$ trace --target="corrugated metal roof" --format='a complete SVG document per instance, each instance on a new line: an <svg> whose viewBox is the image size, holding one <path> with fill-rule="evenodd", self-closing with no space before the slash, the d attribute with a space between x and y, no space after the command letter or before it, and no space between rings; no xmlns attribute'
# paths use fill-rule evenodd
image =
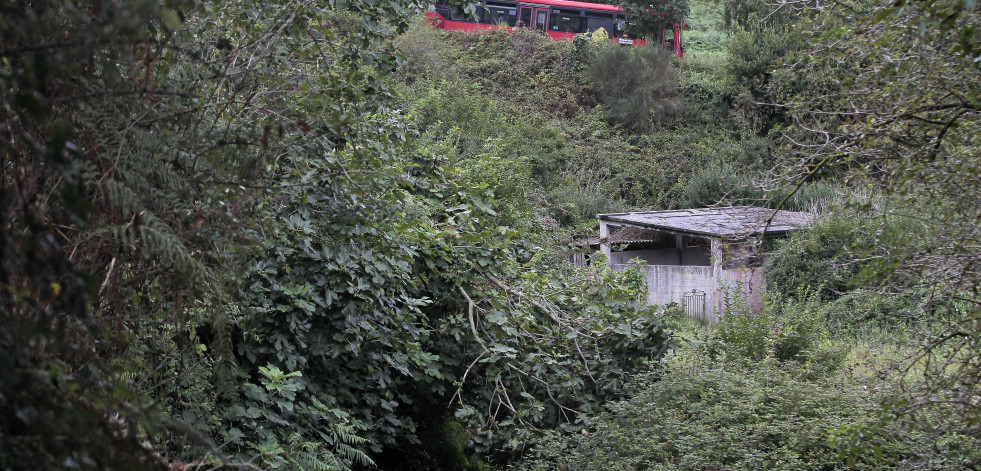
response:
<svg viewBox="0 0 981 471"><path fill-rule="evenodd" d="M632 227L624 227L609 237L609 243L624 243L655 242L666 236L662 233L648 229L643 229Z"/></svg>
<svg viewBox="0 0 981 471"><path fill-rule="evenodd" d="M776 210L751 206L708 208L664 211L601 214L596 216L601 220L614 223L618 222L638 227L722 238L737 239L762 233L777 234L805 226L813 219L811 213Z"/></svg>
<svg viewBox="0 0 981 471"><path fill-rule="evenodd" d="M649 229L643 229L632 227L622 227L609 237L608 243L623 243L627 244L631 243L650 242L655 242L667 236L664 233ZM600 245L602 241L600 238L582 238L574 243L580 246L589 246Z"/></svg>

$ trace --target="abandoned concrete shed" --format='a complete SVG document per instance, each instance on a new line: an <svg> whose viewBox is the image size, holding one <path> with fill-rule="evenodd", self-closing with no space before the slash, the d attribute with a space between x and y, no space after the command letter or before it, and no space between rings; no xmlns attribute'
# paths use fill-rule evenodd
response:
<svg viewBox="0 0 981 471"><path fill-rule="evenodd" d="M603 252L614 269L623 269L631 259L640 259L648 280L648 304L678 303L688 315L707 321L715 321L724 312L726 295L744 297L754 309L759 309L765 281L762 275L762 242L770 238L781 237L790 231L807 225L811 219L811 214L748 206L623 213L597 215L600 225L599 250Z"/></svg>

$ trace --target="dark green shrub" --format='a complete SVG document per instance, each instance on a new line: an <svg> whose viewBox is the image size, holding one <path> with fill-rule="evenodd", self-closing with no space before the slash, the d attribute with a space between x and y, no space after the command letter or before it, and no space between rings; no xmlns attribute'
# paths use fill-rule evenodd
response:
<svg viewBox="0 0 981 471"><path fill-rule="evenodd" d="M551 217L563 226L570 226L582 221L588 221L592 222L597 214L613 212L617 211L619 201L607 193L605 186L590 182L578 182L557 188L546 195L546 199ZM588 232L592 232L591 225Z"/></svg>
<svg viewBox="0 0 981 471"><path fill-rule="evenodd" d="M830 325L837 331L856 331L866 326L873 327L891 327L918 317L918 313L922 311L929 298L928 293L916 292L909 292L890 294L866 290L854 290L826 304L823 308L824 314Z"/></svg>
<svg viewBox="0 0 981 471"><path fill-rule="evenodd" d="M820 296L823 301L833 300L851 289L851 283L861 267L855 263L856 254L868 252L875 243L874 227L868 221L842 213L828 212L806 229L792 233L788 239L778 241L776 251L768 256L764 267L769 290L783 297L793 297L801 287L812 289L821 286Z"/></svg>
<svg viewBox="0 0 981 471"><path fill-rule="evenodd" d="M679 78L670 53L660 48L651 47L631 48L609 45L599 49L590 68L590 75L601 102L606 109L611 122L642 132L659 127L681 110L682 103L679 91Z"/></svg>
<svg viewBox="0 0 981 471"><path fill-rule="evenodd" d="M786 108L768 105L788 98L801 84L782 83L779 91L774 89L773 79L785 57L789 55L804 43L803 35L798 31L782 28L766 28L754 31L737 31L728 44L728 61L725 68L725 74L732 83L735 111L749 121L760 134L764 135L776 124L790 125Z"/></svg>
<svg viewBox="0 0 981 471"><path fill-rule="evenodd" d="M769 290L785 297L793 297L802 287L812 293L820 285L821 299L828 301L839 298L860 284L867 286L879 285L886 292L899 293L915 285L920 281L901 272L893 274L889 280L875 278L875 273L884 266L897 266L903 263L902 253L888 251L889 244L913 238L929 239L932 229L927 228L917 216L885 210L892 202L884 197L866 202L851 201L831 207L806 229L793 232L788 239L778 241L776 250L769 255L765 267ZM879 216L870 216L864 208L876 207L885 212Z"/></svg>

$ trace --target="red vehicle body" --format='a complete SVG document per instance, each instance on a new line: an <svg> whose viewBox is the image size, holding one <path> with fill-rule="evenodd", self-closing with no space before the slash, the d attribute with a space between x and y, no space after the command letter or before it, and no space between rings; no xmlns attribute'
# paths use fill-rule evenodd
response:
<svg viewBox="0 0 981 471"><path fill-rule="evenodd" d="M648 43L647 38L634 36L627 33L624 15L621 8L611 5L565 0L530 0L524 1L502 0L483 0L477 7L476 18L469 15L459 15L444 1L438 2L434 10L427 13L432 24L439 29L472 31L496 27L505 27L510 30L516 27L529 27L545 33L555 40L570 38L582 33L591 33L602 28L613 41L624 44L641 46ZM682 28L673 23L666 23L656 43L671 50L679 57L683 57Z"/></svg>

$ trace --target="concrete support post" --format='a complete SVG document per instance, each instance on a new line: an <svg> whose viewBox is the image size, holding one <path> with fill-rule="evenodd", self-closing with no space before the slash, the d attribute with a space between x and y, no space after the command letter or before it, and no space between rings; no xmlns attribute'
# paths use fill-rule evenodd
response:
<svg viewBox="0 0 981 471"><path fill-rule="evenodd" d="M724 248L721 240L717 238L710 238L710 244L712 270L714 281L714 298L716 302L714 308L712 315L714 321L718 321L723 313L725 305L723 287L723 270Z"/></svg>
<svg viewBox="0 0 981 471"><path fill-rule="evenodd" d="M611 255L611 251L610 246L607 240L610 234L609 223L601 219L600 222L600 249L603 254L607 257L607 261L608 265L612 265Z"/></svg>
<svg viewBox="0 0 981 471"><path fill-rule="evenodd" d="M683 242L683 235L675 235L675 245L677 250L678 260L678 265L684 265L683 253L684 249Z"/></svg>

